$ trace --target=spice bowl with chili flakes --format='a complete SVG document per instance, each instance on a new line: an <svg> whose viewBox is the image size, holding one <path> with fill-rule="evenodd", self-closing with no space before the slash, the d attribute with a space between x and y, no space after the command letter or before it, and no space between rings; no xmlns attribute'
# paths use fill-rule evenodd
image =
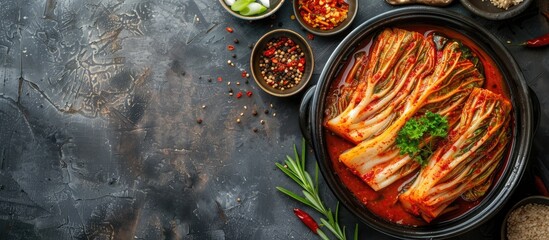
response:
<svg viewBox="0 0 549 240"><path fill-rule="evenodd" d="M256 43L252 51L250 59L251 73L259 87L266 92L274 96L281 97L286 97L294 95L303 90L311 79L314 67L314 59L312 51L306 40L296 32L286 29L277 29L269 32L262 36Z"/></svg>
<svg viewBox="0 0 549 240"><path fill-rule="evenodd" d="M313 34L321 36L328 36L340 33L349 27L357 14L358 8L358 0L293 0L293 8L295 16L300 25L308 31Z"/></svg>

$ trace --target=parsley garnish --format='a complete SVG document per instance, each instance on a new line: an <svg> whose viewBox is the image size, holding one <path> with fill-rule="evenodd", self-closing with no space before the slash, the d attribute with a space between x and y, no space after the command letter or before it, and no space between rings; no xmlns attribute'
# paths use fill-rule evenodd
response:
<svg viewBox="0 0 549 240"><path fill-rule="evenodd" d="M448 122L446 117L428 111L425 115L419 118L413 118L408 121L403 128L399 131L396 142L400 150L400 154L403 155L408 154L416 161L423 166L425 166L429 157L433 152L432 146L436 137L446 137L448 132ZM428 136L432 137L429 142L420 149L420 144L423 139Z"/></svg>

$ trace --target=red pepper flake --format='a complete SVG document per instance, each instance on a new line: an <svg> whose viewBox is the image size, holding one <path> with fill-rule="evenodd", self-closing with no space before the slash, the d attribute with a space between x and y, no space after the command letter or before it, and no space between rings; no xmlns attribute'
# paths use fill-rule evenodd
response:
<svg viewBox="0 0 549 240"><path fill-rule="evenodd" d="M228 45L227 48L229 51L232 51L236 48L232 45Z"/></svg>
<svg viewBox="0 0 549 240"><path fill-rule="evenodd" d="M226 27L226 31L230 33L233 33L235 31L230 27Z"/></svg>
<svg viewBox="0 0 549 240"><path fill-rule="evenodd" d="M317 223L315 221L309 214L302 210L297 208L294 208L294 214L310 229L313 233L317 234L319 227Z"/></svg>
<svg viewBox="0 0 549 240"><path fill-rule="evenodd" d="M254 94L250 91L247 91L246 95L249 97L250 97Z"/></svg>
<svg viewBox="0 0 549 240"><path fill-rule="evenodd" d="M236 98L241 98L243 94L241 93L243 92L239 92L236 94Z"/></svg>
<svg viewBox="0 0 549 240"><path fill-rule="evenodd" d="M218 82L222 82L223 78L222 80L222 77L218 77L217 80Z"/></svg>
<svg viewBox="0 0 549 240"><path fill-rule="evenodd" d="M310 40L314 40L314 35L310 33L307 33L307 38Z"/></svg>
<svg viewBox="0 0 549 240"><path fill-rule="evenodd" d="M241 73L241 75L244 79L245 78L250 75L247 75L247 71L245 70L244 69Z"/></svg>

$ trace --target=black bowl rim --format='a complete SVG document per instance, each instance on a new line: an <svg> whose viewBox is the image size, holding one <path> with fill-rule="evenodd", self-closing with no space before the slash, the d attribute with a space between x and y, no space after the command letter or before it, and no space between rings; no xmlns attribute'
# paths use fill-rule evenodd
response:
<svg viewBox="0 0 549 240"><path fill-rule="evenodd" d="M289 97L294 95L300 92L306 88L312 77L314 70L315 62L314 58L314 54L310 45L301 35L294 31L289 29L275 29L266 33L258 39L254 46L250 55L250 69L253 77L257 85L265 92L271 95L278 97ZM254 59L260 49L258 48L262 47L262 42L269 37L277 34L285 34L302 43L304 43L299 45L304 45L304 52L306 56L306 63L310 66L304 73L303 78L300 83L296 86L281 93L271 88L264 86L263 80L258 77L256 72L254 69ZM307 61L308 57L310 61Z"/></svg>
<svg viewBox="0 0 549 240"><path fill-rule="evenodd" d="M376 16L357 27L338 45L326 63L321 73L313 96L309 115L311 127L312 144L322 173L330 189L349 211L359 218L366 224L375 229L388 235L400 238L433 238L454 236L465 232L483 223L496 214L503 206L515 189L523 175L532 142L533 128L532 124L533 120L532 104L526 83L521 71L514 59L503 45L489 32L469 19L448 10L425 6L411 6L397 9ZM502 60L493 59L502 71L509 72L512 76L504 76L511 94L511 99L514 109L513 113L515 119L514 140L511 146L510 159L497 183L494 184L494 188L479 205L456 219L423 227L410 227L393 224L372 214L349 192L338 181L336 176L331 172L330 161L326 151L325 141L322 124L325 95L332 79L327 79L332 71L336 73L340 67L337 63L352 51L353 45L380 28L388 26L399 19L422 18L420 17L435 19L462 25L475 30L476 39L480 39L488 43L486 53Z"/></svg>
<svg viewBox="0 0 549 240"><path fill-rule="evenodd" d="M320 36L330 36L338 34L349 28L352 24L358 12L359 4L359 0L350 0L354 6L354 11L352 12L348 12L348 18L350 15L350 17L347 22L343 23L344 24L339 25L333 29L329 30L322 30L314 28L308 25L307 23L303 22L297 8L298 0L291 0L293 1L292 6L294 13L295 18L302 27L313 34Z"/></svg>

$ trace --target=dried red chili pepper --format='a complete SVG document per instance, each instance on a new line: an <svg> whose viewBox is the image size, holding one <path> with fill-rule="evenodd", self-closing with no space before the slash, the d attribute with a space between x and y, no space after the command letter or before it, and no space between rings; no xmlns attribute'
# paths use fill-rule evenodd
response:
<svg viewBox="0 0 549 240"><path fill-rule="evenodd" d="M223 80L222 77L218 77L217 80L219 82L221 82Z"/></svg>
<svg viewBox="0 0 549 240"><path fill-rule="evenodd" d="M549 192L542 180L539 176L534 176L534 180L536 188L537 188L538 192L539 193L544 196L549 197Z"/></svg>
<svg viewBox="0 0 549 240"><path fill-rule="evenodd" d="M244 70L241 72L241 76L244 78L245 78L249 75L247 75L247 72L248 71Z"/></svg>
<svg viewBox="0 0 549 240"><path fill-rule="evenodd" d="M236 98L241 98L243 94L241 93L243 92L239 92L236 94Z"/></svg>
<svg viewBox="0 0 549 240"><path fill-rule="evenodd" d="M232 51L236 48L232 45L228 45L227 48L229 51Z"/></svg>
<svg viewBox="0 0 549 240"><path fill-rule="evenodd" d="M263 52L263 54L264 56L269 57L273 55L276 51L276 49L274 48L270 48L266 50Z"/></svg>
<svg viewBox="0 0 549 240"><path fill-rule="evenodd" d="M549 45L549 33L543 35L529 40L523 43L523 45L530 47L540 47Z"/></svg>
<svg viewBox="0 0 549 240"><path fill-rule="evenodd" d="M234 30L230 27L226 27L226 31L230 33L233 33Z"/></svg>
<svg viewBox="0 0 549 240"><path fill-rule="evenodd" d="M294 214L310 229L313 233L317 234L319 227L318 225L312 217L307 213L300 209L296 208L294 208Z"/></svg>
<svg viewBox="0 0 549 240"><path fill-rule="evenodd" d="M250 91L247 91L246 95L249 97L250 97L254 94Z"/></svg>

